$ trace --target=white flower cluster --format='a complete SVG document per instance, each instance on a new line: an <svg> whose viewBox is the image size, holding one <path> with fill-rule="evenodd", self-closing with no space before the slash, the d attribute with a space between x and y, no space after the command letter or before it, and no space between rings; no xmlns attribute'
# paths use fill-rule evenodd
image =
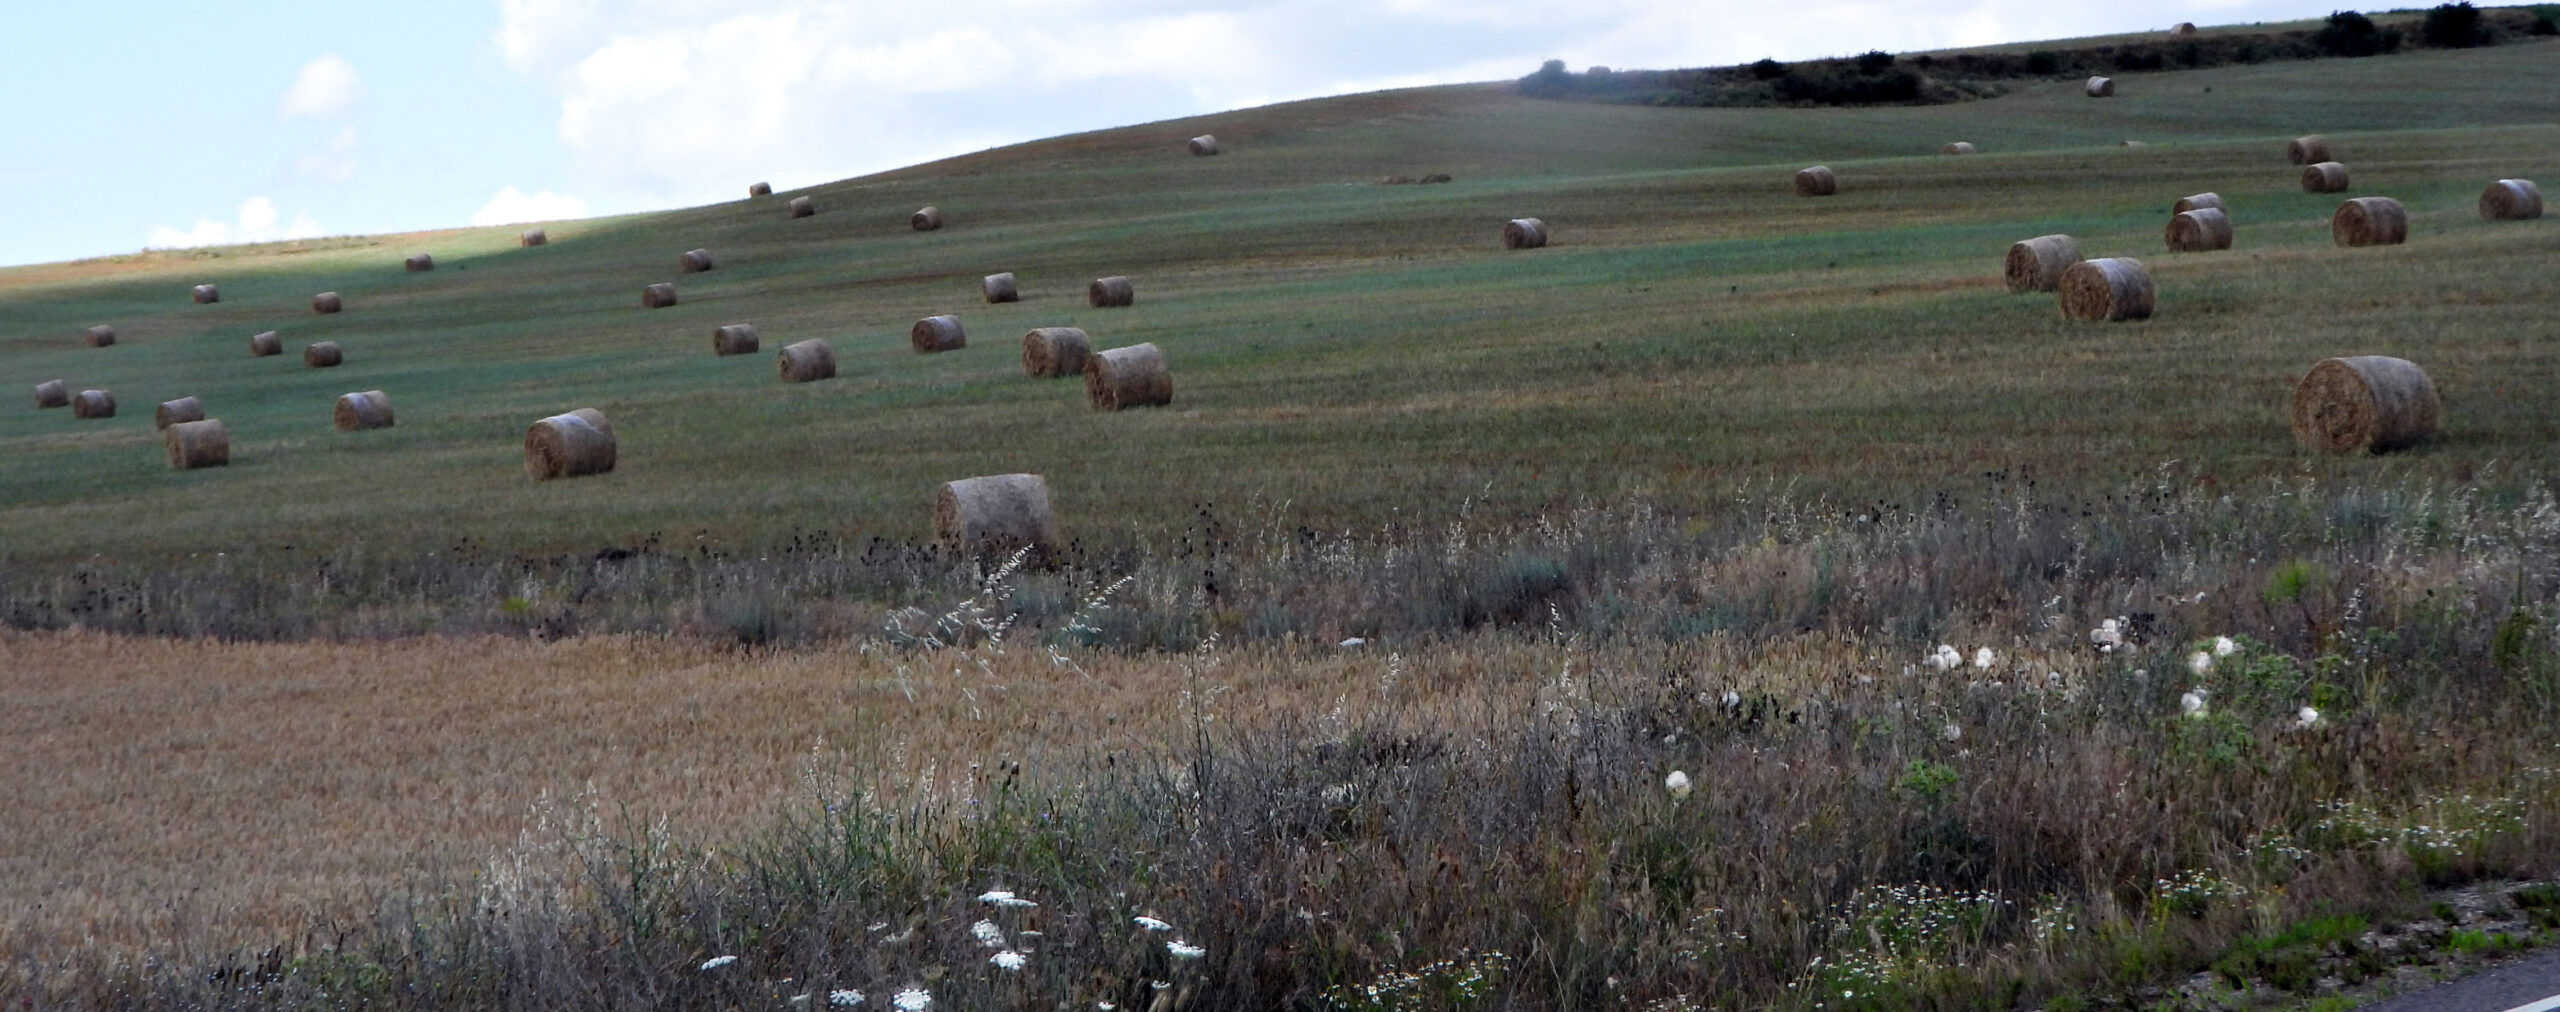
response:
<svg viewBox="0 0 2560 1012"><path fill-rule="evenodd" d="M1951 644L1940 644L1929 654L1924 657L1923 662L1929 668L1939 671L1950 671L1964 666L1967 662L1964 654ZM1988 670L1996 666L1998 660L1996 652L1991 647L1979 647L1972 656L1971 665L1978 669Z"/></svg>
<svg viewBox="0 0 2560 1012"><path fill-rule="evenodd" d="M1691 780L1684 771L1674 770L1665 778L1665 788L1675 801L1687 798L1692 790Z"/></svg>
<svg viewBox="0 0 2560 1012"><path fill-rule="evenodd" d="M2118 617L2103 620L2097 629L2091 630L2090 637L2101 653L2112 653L2129 646L2130 621L2128 617Z"/></svg>

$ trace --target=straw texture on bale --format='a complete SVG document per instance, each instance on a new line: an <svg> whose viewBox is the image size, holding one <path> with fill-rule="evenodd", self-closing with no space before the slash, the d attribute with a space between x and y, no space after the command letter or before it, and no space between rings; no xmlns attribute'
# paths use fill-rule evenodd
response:
<svg viewBox="0 0 2560 1012"><path fill-rule="evenodd" d="M390 427L395 424L394 412L385 392L378 390L344 393L336 400L333 411L333 425L339 431L354 431Z"/></svg>
<svg viewBox="0 0 2560 1012"><path fill-rule="evenodd" d="M1022 360L1026 375L1036 378L1050 378L1081 375L1092 352L1089 335L1078 327L1046 327L1029 330L1023 339Z"/></svg>
<svg viewBox="0 0 2560 1012"><path fill-rule="evenodd" d="M1967 155L1977 153L1977 149L1972 143L1964 141L1959 141L1945 144L1940 151L1945 155Z"/></svg>
<svg viewBox="0 0 2560 1012"><path fill-rule="evenodd" d="M759 181L748 186L749 197L759 197L770 196L773 191L769 182Z"/></svg>
<svg viewBox="0 0 2560 1012"><path fill-rule="evenodd" d="M814 215L814 204L809 196L800 196L791 199L788 204L788 218L800 218Z"/></svg>
<svg viewBox="0 0 2560 1012"><path fill-rule="evenodd" d="M837 374L835 357L830 347L821 339L810 339L788 345L780 350L777 361L779 378L787 382L807 382L831 378Z"/></svg>
<svg viewBox="0 0 2560 1012"><path fill-rule="evenodd" d="M218 286L211 284L202 284L193 287L191 295L193 302L197 304L209 304L219 302Z"/></svg>
<svg viewBox="0 0 2560 1012"><path fill-rule="evenodd" d="M2307 135L2288 141L2287 154L2289 164L2306 166L2335 160L2330 146L2324 135Z"/></svg>
<svg viewBox="0 0 2560 1012"><path fill-rule="evenodd" d="M1172 403L1172 385L1165 357L1152 342L1092 354L1086 359L1085 374L1088 397L1094 409L1113 411L1139 406L1158 406Z"/></svg>
<svg viewBox="0 0 2560 1012"><path fill-rule="evenodd" d="M2055 290L2064 272L2082 259L2075 239L2065 234L2052 234L2014 243L2008 252L2004 271L2008 289L2012 293Z"/></svg>
<svg viewBox="0 0 2560 1012"><path fill-rule="evenodd" d="M155 410L154 421L155 428L164 430L175 424L203 420L206 416L200 399L193 395L160 403Z"/></svg>
<svg viewBox="0 0 2560 1012"><path fill-rule="evenodd" d="M2398 200L2386 197L2358 197L2342 202L2332 219L2333 238L2338 246L2355 247L2402 244L2407 240L2408 222L2406 209Z"/></svg>
<svg viewBox="0 0 2560 1012"><path fill-rule="evenodd" d="M524 442L525 468L535 479L544 480L608 473L616 467L619 445L602 412L586 407L569 413L543 418L528 428Z"/></svg>
<svg viewBox="0 0 2560 1012"><path fill-rule="evenodd" d="M343 308L343 300L337 292L324 292L313 296L312 305L315 313L326 315L341 312Z"/></svg>
<svg viewBox="0 0 2560 1012"><path fill-rule="evenodd" d="M280 355L282 351L280 336L276 331L268 331L253 335L250 340L250 350L253 357L262 357Z"/></svg>
<svg viewBox="0 0 2560 1012"><path fill-rule="evenodd" d="M982 293L986 302L991 304L1017 302L1020 296L1016 276L1012 273L1006 272L985 276L982 282Z"/></svg>
<svg viewBox="0 0 2560 1012"><path fill-rule="evenodd" d="M425 272L434 270L434 262L431 255L422 253L408 257L404 262L405 271L413 272Z"/></svg>
<svg viewBox="0 0 2560 1012"><path fill-rule="evenodd" d="M699 273L714 269L713 259L706 249L696 248L680 255L680 268L683 273Z"/></svg>
<svg viewBox="0 0 2560 1012"><path fill-rule="evenodd" d="M533 228L522 231L519 238L521 246L530 247L545 245L547 241L547 232L541 228Z"/></svg>
<svg viewBox="0 0 2560 1012"><path fill-rule="evenodd" d="M962 479L944 484L938 492L934 514L937 540L948 549L967 554L985 553L1008 554L1019 549L1054 550L1061 541L1044 478L1033 474L1011 474Z"/></svg>
<svg viewBox="0 0 2560 1012"><path fill-rule="evenodd" d="M1534 218L1525 218L1508 221L1502 229L1504 247L1511 249L1541 248L1548 242L1548 230L1542 220Z"/></svg>
<svg viewBox="0 0 2560 1012"><path fill-rule="evenodd" d="M85 332L85 339L87 346L94 348L111 346L116 343L116 333L113 327L108 325L98 325L87 328Z"/></svg>
<svg viewBox="0 0 2560 1012"><path fill-rule="evenodd" d="M55 379L36 384L34 390L35 405L39 409L46 409L66 407L71 403L65 380Z"/></svg>
<svg viewBox="0 0 2560 1012"><path fill-rule="evenodd" d="M2478 206L2481 217L2487 220L2518 220L2537 219L2543 216L2543 198L2536 186L2531 180L2517 179L2504 179L2491 184L2482 194Z"/></svg>
<svg viewBox="0 0 2560 1012"><path fill-rule="evenodd" d="M2147 269L2140 261L2129 258L2104 258L2084 261L2066 269L2057 287L2060 305L2065 316L2074 319L2112 322L2148 318L2155 309L2156 291Z"/></svg>
<svg viewBox="0 0 2560 1012"><path fill-rule="evenodd" d="M966 346L965 331L958 317L950 315L939 315L918 320L911 329L911 344L917 353L933 353L960 349Z"/></svg>
<svg viewBox="0 0 2560 1012"><path fill-rule="evenodd" d="M1134 290L1131 280L1125 276L1112 276L1097 279L1090 284L1088 290L1088 304L1095 308L1126 307L1134 304Z"/></svg>
<svg viewBox="0 0 2560 1012"><path fill-rule="evenodd" d="M306 346L303 355L307 368L326 368L338 366L343 362L343 350L336 342L322 341Z"/></svg>
<svg viewBox="0 0 2560 1012"><path fill-rule="evenodd" d="M2101 76L2094 76L2087 79L2084 86L2085 93L2088 97L2097 98L2104 98L2113 97L2115 93L2115 83L2112 78Z"/></svg>
<svg viewBox="0 0 2560 1012"><path fill-rule="evenodd" d="M1838 185L1836 174L1826 166L1818 165L1799 170L1794 176L1794 188L1798 197L1814 197L1835 195Z"/></svg>
<svg viewBox="0 0 2560 1012"><path fill-rule="evenodd" d="M116 403L112 394L104 390L91 389L82 391L73 398L71 405L74 417L82 419L112 418L116 412Z"/></svg>
<svg viewBox="0 0 2560 1012"><path fill-rule="evenodd" d="M712 335L715 354L721 356L751 354L760 350L760 334L751 324L731 324L716 327Z"/></svg>
<svg viewBox="0 0 2560 1012"><path fill-rule="evenodd" d="M2417 365L2405 360L2381 355L2329 358L2316 364L2298 384L2292 405L2291 426L2298 440L2307 448L2328 452L2379 452L2407 447L2438 433L2442 406L2431 380Z"/></svg>
<svg viewBox="0 0 2560 1012"><path fill-rule="evenodd" d="M2230 249L2233 241L2233 228L2225 212L2218 208L2200 208L2177 213L2165 229L2165 242L2171 252L2198 252Z"/></svg>
<svg viewBox="0 0 2560 1012"><path fill-rule="evenodd" d="M171 469L184 470L228 465L229 459L229 442L226 429L220 420L206 419L189 421L169 426L164 433L167 460Z"/></svg>
<svg viewBox="0 0 2560 1012"><path fill-rule="evenodd" d="M2332 161L2324 161L2304 167L2301 176L2301 185L2304 191L2312 193L2332 193L2345 191L2349 185L2349 173L2343 164Z"/></svg>
<svg viewBox="0 0 2560 1012"><path fill-rule="evenodd" d="M944 225L943 216L936 207L927 206L913 213L910 218L910 226L914 231L931 231L939 229Z"/></svg>
<svg viewBox="0 0 2560 1012"><path fill-rule="evenodd" d="M1187 144L1188 152L1197 157L1205 157L1217 155L1219 151L1218 140L1212 135L1205 134L1190 139Z"/></svg>
<svg viewBox="0 0 2560 1012"><path fill-rule="evenodd" d="M677 305L677 296L673 283L655 283L644 287L641 302L644 308L655 309Z"/></svg>
<svg viewBox="0 0 2560 1012"><path fill-rule="evenodd" d="M2172 208L2173 215L2199 209L2208 208L2227 211L2226 205L2217 193L2207 192L2183 197L2176 201Z"/></svg>

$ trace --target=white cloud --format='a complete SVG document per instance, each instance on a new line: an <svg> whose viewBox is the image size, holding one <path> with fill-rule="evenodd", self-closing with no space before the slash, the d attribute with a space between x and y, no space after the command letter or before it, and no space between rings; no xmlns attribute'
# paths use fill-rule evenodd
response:
<svg viewBox="0 0 2560 1012"><path fill-rule="evenodd" d="M271 198L262 195L249 198L238 208L234 222L200 218L192 228L184 230L165 225L154 228L145 243L149 248L182 248L311 238L323 234L321 227L305 212L297 212L291 224L279 228L279 212Z"/></svg>
<svg viewBox="0 0 2560 1012"><path fill-rule="evenodd" d="M483 226L584 217L588 214L587 204L579 198L544 190L531 194L526 194L513 185L505 186L471 217L472 226Z"/></svg>
<svg viewBox="0 0 2560 1012"><path fill-rule="evenodd" d="M358 162L352 155L359 142L356 128L350 125L344 127L316 150L307 151L297 158L295 168L297 175L333 183L346 183L357 174Z"/></svg>
<svg viewBox="0 0 2560 1012"><path fill-rule="evenodd" d="M278 114L283 118L332 116L345 111L353 105L361 91L361 79L351 64L333 52L314 59L304 66L282 100Z"/></svg>

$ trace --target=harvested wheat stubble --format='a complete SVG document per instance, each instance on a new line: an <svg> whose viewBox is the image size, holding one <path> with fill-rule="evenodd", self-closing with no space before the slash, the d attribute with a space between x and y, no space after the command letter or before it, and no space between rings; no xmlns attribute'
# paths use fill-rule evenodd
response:
<svg viewBox="0 0 2560 1012"><path fill-rule="evenodd" d="M713 259L706 249L696 248L680 255L680 268L683 273L699 273L714 269Z"/></svg>
<svg viewBox="0 0 2560 1012"><path fill-rule="evenodd" d="M404 262L405 270L409 272L425 272L434 270L434 261L431 255L423 253L407 257Z"/></svg>
<svg viewBox="0 0 2560 1012"><path fill-rule="evenodd" d="M159 403L155 411L154 424L156 429L165 430L175 424L203 420L206 416L200 399L193 395Z"/></svg>
<svg viewBox="0 0 2560 1012"><path fill-rule="evenodd" d="M85 341L88 347L96 348L110 346L116 343L117 336L113 327L108 325L98 325L87 328L85 332Z"/></svg>
<svg viewBox="0 0 2560 1012"><path fill-rule="evenodd" d="M1794 176L1794 190L1799 197L1809 197L1828 196L1836 194L1838 186L1836 174L1826 166L1816 165L1798 171Z"/></svg>
<svg viewBox="0 0 2560 1012"><path fill-rule="evenodd" d="M253 357L262 357L279 355L283 352L280 337L277 331L267 331L253 335L250 340L250 350Z"/></svg>
<svg viewBox="0 0 2560 1012"><path fill-rule="evenodd" d="M2326 359L2316 364L2298 384L2292 405L2291 426L2298 440L2307 448L2325 452L2384 451L2408 447L2439 432L2442 403L2429 377L2412 362L2388 356L2356 356Z"/></svg>
<svg viewBox="0 0 2560 1012"><path fill-rule="evenodd" d="M1188 151L1196 157L1207 157L1219 154L1219 147L1217 139L1212 135L1205 134L1190 139L1187 144Z"/></svg>
<svg viewBox="0 0 2560 1012"><path fill-rule="evenodd" d="M226 428L219 419L198 419L170 425L164 433L166 455L170 468L180 470L225 466L229 463L229 442Z"/></svg>
<svg viewBox="0 0 2560 1012"><path fill-rule="evenodd" d="M644 308L655 309L677 305L677 298L674 286L670 283L655 283L644 287L641 303Z"/></svg>
<svg viewBox="0 0 2560 1012"><path fill-rule="evenodd" d="M1089 354L1085 366L1087 394L1092 405L1097 410L1116 411L1138 406L1158 406L1170 404L1173 392L1165 357L1153 343L1142 344Z"/></svg>
<svg viewBox="0 0 2560 1012"><path fill-rule="evenodd" d="M1505 248L1512 249L1540 248L1546 245L1549 237L1547 226L1538 218L1524 218L1508 221L1502 229L1502 237Z"/></svg>
<svg viewBox="0 0 2560 1012"><path fill-rule="evenodd" d="M944 223L942 214L936 207L928 206L913 213L910 217L910 226L914 231L933 231L941 228Z"/></svg>
<svg viewBox="0 0 2560 1012"><path fill-rule="evenodd" d="M2386 197L2359 197L2344 201L2333 215L2332 224L2333 239L2340 247L2355 247L2402 244L2407 240L2408 222L2406 209L2398 200Z"/></svg>
<svg viewBox="0 0 2560 1012"><path fill-rule="evenodd" d="M2304 191L2312 193L2332 193L2345 191L2349 185L2349 177L2347 169L2343 164L2332 161L2326 161L2304 167L2301 177L2301 185Z"/></svg>
<svg viewBox="0 0 2560 1012"><path fill-rule="evenodd" d="M747 187L750 198L769 196L774 192L768 182L758 181Z"/></svg>
<svg viewBox="0 0 2560 1012"><path fill-rule="evenodd" d="M1043 551L1052 550L1060 543L1058 528L1044 479L1035 474L1010 474L969 478L946 483L939 489L934 513L937 540L948 549L967 554L1003 554L1026 548Z"/></svg>
<svg viewBox="0 0 2560 1012"><path fill-rule="evenodd" d="M343 300L337 292L323 292L314 296L312 300L312 307L316 313L325 315L339 313L343 308Z"/></svg>
<svg viewBox="0 0 2560 1012"><path fill-rule="evenodd" d="M751 324L731 324L716 327L712 334L715 355L725 356L755 353L760 350L760 334Z"/></svg>
<svg viewBox="0 0 2560 1012"><path fill-rule="evenodd" d="M2223 209L2207 207L2184 211L2175 215L2164 231L2167 248L2173 252L2199 252L2231 249L2233 240L2233 227Z"/></svg>
<svg viewBox="0 0 2560 1012"><path fill-rule="evenodd" d="M1944 145L1941 150L1941 154L1948 155L1968 155L1977 153L1977 149L1971 142L1958 141Z"/></svg>
<svg viewBox="0 0 2560 1012"><path fill-rule="evenodd" d="M609 423L601 412L591 408L582 408L571 412L541 419L528 428L524 441L524 462L527 472L538 480L584 476L610 472L616 467L619 445Z"/></svg>
<svg viewBox="0 0 2560 1012"><path fill-rule="evenodd" d="M814 206L810 197L806 196L791 198L788 204L788 218L796 218L814 216Z"/></svg>
<svg viewBox="0 0 2560 1012"><path fill-rule="evenodd" d="M522 231L519 236L521 247L531 247L545 245L547 241L547 232L541 228L533 228Z"/></svg>
<svg viewBox="0 0 2560 1012"><path fill-rule="evenodd" d="M2306 135L2294 139L2287 144L2287 155L2289 164L2301 166L2333 161L2334 157L2328 141L2323 135Z"/></svg>
<svg viewBox="0 0 2560 1012"><path fill-rule="evenodd" d="M965 331L958 317L951 315L938 315L918 320L911 329L911 344L917 353L932 353L962 349L966 344Z"/></svg>
<svg viewBox="0 0 2560 1012"><path fill-rule="evenodd" d="M2113 97L2115 93L2115 81L2111 78L2100 76L2094 76L2087 79L2084 85L2084 92L2088 97L2097 98L2104 98Z"/></svg>
<svg viewBox="0 0 2560 1012"><path fill-rule="evenodd" d="M2531 180L2517 179L2502 179L2490 185L2483 193L2478 203L2479 214L2485 220L2520 220L2537 219L2543 216L2543 198L2536 186Z"/></svg>
<svg viewBox="0 0 2560 1012"><path fill-rule="evenodd" d="M343 363L343 350L336 342L322 341L306 346L303 355L307 368L326 368L338 366Z"/></svg>
<svg viewBox="0 0 2560 1012"><path fill-rule="evenodd" d="M1012 273L1006 272L985 276L982 282L982 293L985 301L990 304L1018 302L1020 296L1016 276Z"/></svg>
<svg viewBox="0 0 2560 1012"><path fill-rule="evenodd" d="M1023 339L1022 360L1026 375L1036 378L1050 378L1081 375L1092 352L1089 335L1078 327L1045 327L1029 330Z"/></svg>
<svg viewBox="0 0 2560 1012"><path fill-rule="evenodd" d="M82 391L73 398L71 404L74 417L81 419L99 419L115 417L116 403L110 391L91 389Z"/></svg>
<svg viewBox="0 0 2560 1012"><path fill-rule="evenodd" d="M2055 290L2064 272L2082 259L2076 240L2066 234L2052 234L2014 243L2008 252L2004 269L2008 290L2013 293Z"/></svg>
<svg viewBox="0 0 2560 1012"><path fill-rule="evenodd" d="M2217 193L2207 192L2183 197L2174 203L2172 209L2173 215L2199 209L2208 208L2227 211L2226 205Z"/></svg>
<svg viewBox="0 0 2560 1012"><path fill-rule="evenodd" d="M2148 318L2155 309L2156 291L2146 267L2138 260L2130 258L2103 258L2079 262L2066 269L2057 287L2061 309L2065 316L2072 319L2112 322Z"/></svg>
<svg viewBox="0 0 2560 1012"><path fill-rule="evenodd" d="M209 304L219 302L218 286L211 284L201 284L193 287L191 295L193 302L197 304Z"/></svg>
<svg viewBox="0 0 2560 1012"><path fill-rule="evenodd" d="M65 380L55 379L36 384L34 390L35 404L38 409L46 409L66 407L71 403Z"/></svg>
<svg viewBox="0 0 2560 1012"><path fill-rule="evenodd" d="M780 350L777 360L778 374L783 381L797 383L833 378L837 373L835 357L830 347L821 339L810 339L788 345Z"/></svg>
<svg viewBox="0 0 2560 1012"><path fill-rule="evenodd" d="M1126 307L1134 304L1134 290L1131 280L1125 276L1112 276L1097 279L1088 286L1088 304L1095 308Z"/></svg>
<svg viewBox="0 0 2560 1012"><path fill-rule="evenodd" d="M339 431L354 431L390 427L396 423L394 413L386 394L380 390L344 393L336 400L333 412L333 425Z"/></svg>

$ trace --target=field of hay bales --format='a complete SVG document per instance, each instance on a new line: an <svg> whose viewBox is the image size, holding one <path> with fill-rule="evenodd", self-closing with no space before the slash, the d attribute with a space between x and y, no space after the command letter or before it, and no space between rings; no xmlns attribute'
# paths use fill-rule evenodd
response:
<svg viewBox="0 0 2560 1012"><path fill-rule="evenodd" d="M48 1004L776 1007L833 990L931 989L947 1007L2040 1007L2066 999L2147 1003L2245 940L2338 914L2398 924L2418 887L2551 872L2560 664L2558 225L2481 219L2481 191L2499 179L2560 180L2560 64L2540 44L2121 77L2107 102L2060 80L1980 103L1867 109L1661 109L1535 101L1489 85L1356 95L1055 139L798 191L658 214L548 224L538 247L501 228L185 251L0 269L0 509L0 675L15 818L0 837L0 991ZM2441 433L2386 455L2317 455L2295 442L2294 387L2321 360L2371 354L2417 362L2441 399ZM2146 265L2156 294L2148 320L2078 322L2002 276L2011 244L2050 233ZM936 493L954 479L1039 473L1064 546L1004 561L936 546ZM1018 337L1042 326L1162 351L1173 400L1098 412L1079 382L1025 376ZM611 419L611 470L538 481L524 464L527 426L582 407ZM227 464L175 470L144 408L192 396L224 427ZM2370 195L2406 206L2405 244L2343 249L2329 229L2340 198ZM2231 249L2170 253L2171 203L2208 191L2225 201ZM2355 173L2347 194L2306 194L2286 144L2316 132ZM28 388L56 378L125 406L108 420L34 407ZM770 354L813 338L833 349L834 377L784 383ZM339 431L339 396L371 390L399 406L394 425ZM924 356L910 328L951 314L966 345ZM285 349L336 343L337 367L249 352L272 329ZM752 324L765 352L715 355L714 329ZM1835 169L1835 195L1797 197L1795 170ZM1093 307L1090 283L1128 276L1131 305ZM1544 247L1506 249L1505 222L1543 221ZM1020 301L985 302L982 278L1014 273ZM2312 994L2244 967L2234 988Z"/></svg>

